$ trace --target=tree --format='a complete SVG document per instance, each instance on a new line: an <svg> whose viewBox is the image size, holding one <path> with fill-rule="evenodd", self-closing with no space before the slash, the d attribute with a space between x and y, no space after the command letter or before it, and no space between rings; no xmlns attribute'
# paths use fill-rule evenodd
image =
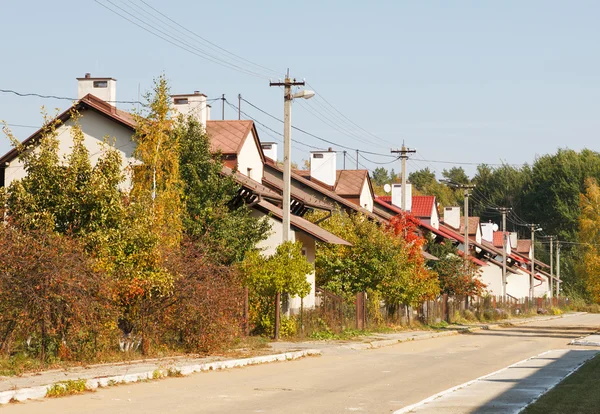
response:
<svg viewBox="0 0 600 414"><path fill-rule="evenodd" d="M582 248L583 256L578 267L578 273L583 281L586 290L590 298L596 303L600 303L600 188L597 181L591 177L586 180L586 193L581 195L580 200L581 215L579 219L579 241L584 244Z"/></svg>
<svg viewBox="0 0 600 414"><path fill-rule="evenodd" d="M410 173L408 177L409 181L414 187L420 191L425 191L437 182L434 171L433 173L427 166L427 168L415 171Z"/></svg>
<svg viewBox="0 0 600 414"><path fill-rule="evenodd" d="M425 265L425 261L423 255L423 248L425 241L418 229L419 224L417 219L409 213L403 212L391 219L389 225L389 229L398 237L402 238L405 244L405 249L407 256L405 264L404 272L409 274L408 280L405 278L399 279L406 282L403 285L399 283L389 283L393 287L386 296L393 300L408 306L417 306L428 300L434 299L439 293L439 284L435 273L430 271Z"/></svg>
<svg viewBox="0 0 600 414"><path fill-rule="evenodd" d="M271 334L273 329L277 334L277 328L274 322L275 316L279 311L281 294L304 297L310 293L310 285L306 279L306 275L311 273L314 269L312 264L308 262L302 252L302 246L300 242L291 242L287 241L279 245L273 255L266 257L256 250L249 252L245 259L241 264L241 269L246 279L246 284L249 288L251 297L254 303L254 316L256 327L256 331Z"/></svg>
<svg viewBox="0 0 600 414"><path fill-rule="evenodd" d="M448 170L444 169L442 172L442 176L447 179L454 183L461 184L469 184L470 180L462 167L453 167Z"/></svg>
<svg viewBox="0 0 600 414"><path fill-rule="evenodd" d="M173 120L169 118L171 102L167 81L164 75L158 78L155 82L153 91L146 94L145 113L135 115L137 125L135 135L136 147L134 155L139 164L134 166L133 183L131 194L132 200L136 203L145 205L151 216L151 230L160 240L161 245L167 247L177 246L181 239L182 229L181 217L182 217L183 184L180 177L179 154L179 134L172 134Z"/></svg>
<svg viewBox="0 0 600 414"><path fill-rule="evenodd" d="M464 296L471 297L480 295L483 293L485 286L479 278L479 268L470 260L466 262L464 258L459 255L456 247L450 241L446 240L442 243L436 243L432 241L428 243L428 251L439 259L430 263L431 268L437 275L439 280L441 292L452 296Z"/></svg>
<svg viewBox="0 0 600 414"><path fill-rule="evenodd" d="M191 117L186 119L179 118L173 133L177 135L180 146L179 160L185 201L185 213L183 217L183 228L189 237L205 247L205 251L220 263L229 264L242 261L246 253L255 247L257 243L265 238L270 228L267 218L258 219L250 214L250 210L244 203L240 206L233 206L232 201L238 195L239 186L232 177L223 175L220 154L210 154L210 140L201 124Z"/></svg>

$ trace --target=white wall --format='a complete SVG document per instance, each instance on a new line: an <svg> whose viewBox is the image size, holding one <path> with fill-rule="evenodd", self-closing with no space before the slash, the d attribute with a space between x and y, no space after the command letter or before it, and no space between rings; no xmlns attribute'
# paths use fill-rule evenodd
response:
<svg viewBox="0 0 600 414"><path fill-rule="evenodd" d="M438 210L436 205L437 201L432 204L434 204L432 208L431 219L430 219L428 224L437 229L439 229L439 217Z"/></svg>
<svg viewBox="0 0 600 414"><path fill-rule="evenodd" d="M242 174L248 176L248 168L251 168L250 178L258 182L262 182L263 172L263 163L260 154L260 150L257 146L253 136L253 132L251 130L242 147L238 156L238 171Z"/></svg>
<svg viewBox="0 0 600 414"><path fill-rule="evenodd" d="M257 246L265 256L269 256L275 253L277 247L282 243L283 231L283 226L282 222L272 217L267 216L271 227L271 231L266 239L259 242ZM302 232L291 230L290 235L291 241L300 241L305 249L307 260L314 264L315 259L316 247L315 239ZM303 298L303 305L305 309L315 308L315 274L314 271L306 276L307 280L311 286L311 290L309 294ZM298 296L288 298L288 304L287 314L295 314L299 313L301 306L301 300ZM255 217L264 217L265 214L255 209L251 209L251 215Z"/></svg>
<svg viewBox="0 0 600 414"><path fill-rule="evenodd" d="M310 168L310 176L330 186L335 186L337 177L337 157L335 151L311 151Z"/></svg>
<svg viewBox="0 0 600 414"><path fill-rule="evenodd" d="M292 314L298 314L302 306L306 309L311 309L315 307L315 273L313 269L313 272L305 276L311 287L310 293L301 300L299 296L289 297L289 312ZM314 265L315 260L316 248L315 238L309 236L304 233L298 232L296 235L296 240L300 241L305 249L307 260Z"/></svg>
<svg viewBox="0 0 600 414"><path fill-rule="evenodd" d="M115 147L121 155L122 159L122 167L125 170L133 159L133 152L135 148L135 144L132 138L133 132L129 129L109 120L105 117L91 110L87 110L82 112L79 124L84 135L84 143L90 154L92 165L95 165L102 153L102 145L104 141L104 137L107 137L107 142ZM73 141L70 133L73 122L69 119L65 124L60 126L57 130L57 137L59 140L59 156L67 156L72 152ZM21 162L18 158L10 162L6 169L5 176L5 185L8 186L13 181L23 178L26 174ZM120 186L124 189L130 189L130 179L128 174L128 179Z"/></svg>
<svg viewBox="0 0 600 414"><path fill-rule="evenodd" d="M541 285L539 286L535 286L534 289L534 297L551 297L551 294L549 288L549 281L547 277L543 275L541 275L542 279L541 284L540 284L540 280L534 279L534 286L539 284Z"/></svg>
<svg viewBox="0 0 600 414"><path fill-rule="evenodd" d="M486 289L489 294L495 296L502 296L502 268L494 264L488 262L486 266L481 267L480 279L486 285Z"/></svg>
<svg viewBox="0 0 600 414"><path fill-rule="evenodd" d="M529 274L518 270L518 274L507 272L507 294L519 299L525 297L529 297L529 289L530 285L529 280Z"/></svg>
<svg viewBox="0 0 600 414"><path fill-rule="evenodd" d="M373 203L374 203L373 199L368 182L368 179L365 179L362 190L361 191L359 200L360 204L360 206L371 212L373 212Z"/></svg>

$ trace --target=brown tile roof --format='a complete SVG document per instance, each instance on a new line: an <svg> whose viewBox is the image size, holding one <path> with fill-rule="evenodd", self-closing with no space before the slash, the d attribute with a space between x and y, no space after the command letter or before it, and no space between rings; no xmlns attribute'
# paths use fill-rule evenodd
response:
<svg viewBox="0 0 600 414"><path fill-rule="evenodd" d="M134 116L128 112L120 110L92 94L88 94L56 117L54 120L58 120L63 124L71 117L73 108L80 112L88 109L93 110L133 131L136 127L136 122ZM42 136L43 126L22 142L23 147L34 143ZM0 158L0 164L12 161L18 156L18 148L13 148Z"/></svg>
<svg viewBox="0 0 600 414"><path fill-rule="evenodd" d="M375 214L349 201L332 191L299 175L292 172L291 179L320 193L325 197L347 208L364 214L368 217L379 222L385 222L386 219L382 218ZM272 168L280 172L283 172L283 168L269 158L266 158L265 166Z"/></svg>
<svg viewBox="0 0 600 414"><path fill-rule="evenodd" d="M291 190L291 194L292 198L302 202L305 206L316 208L323 210L332 211L332 206L328 204L293 186L292 186ZM269 176L271 177L263 177L262 182L268 186L274 189L279 193L282 193L283 189L283 181L275 177Z"/></svg>
<svg viewBox="0 0 600 414"><path fill-rule="evenodd" d="M518 253L526 254L530 254L531 244L531 240L523 239L519 239L517 242L517 249L516 249Z"/></svg>
<svg viewBox="0 0 600 414"><path fill-rule="evenodd" d="M303 218L297 216L291 215L291 226L312 236L322 242L343 245L351 245L349 242L333 234L313 223ZM260 201L257 205L257 207L270 214L280 220L282 219L283 213L282 209L266 201Z"/></svg>
<svg viewBox="0 0 600 414"><path fill-rule="evenodd" d="M215 152L219 151L223 154L238 154L253 127L253 121L247 120L225 120L221 121L207 121L206 126L206 132L210 138L211 146L211 151Z"/></svg>
<svg viewBox="0 0 600 414"><path fill-rule="evenodd" d="M337 170L336 183L334 191L341 196L359 196L361 193L366 179L368 179L368 170Z"/></svg>
<svg viewBox="0 0 600 414"><path fill-rule="evenodd" d="M476 235L478 226L479 226L480 222L480 217L473 217L469 216L468 221L469 219L469 235ZM460 230L459 228L460 233L464 234L464 216L461 216L460 221Z"/></svg>
<svg viewBox="0 0 600 414"><path fill-rule="evenodd" d="M282 203L283 199L281 195L258 182L238 172L235 172L230 168L226 166L223 166L221 172L222 175L231 176L239 184L256 194L268 199L278 201Z"/></svg>

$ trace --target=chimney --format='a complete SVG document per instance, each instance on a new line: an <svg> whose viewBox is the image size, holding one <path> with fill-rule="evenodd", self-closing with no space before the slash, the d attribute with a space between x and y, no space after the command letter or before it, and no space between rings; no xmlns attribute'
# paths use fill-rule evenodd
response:
<svg viewBox="0 0 600 414"><path fill-rule="evenodd" d="M457 230L461 229L460 228L460 207L444 207L444 224L445 224Z"/></svg>
<svg viewBox="0 0 600 414"><path fill-rule="evenodd" d="M90 73L86 73L83 78L76 78L78 82L78 93L77 98L80 99L89 94L91 94L100 99L107 102L113 106L116 106L116 84L117 80L113 78L101 77L92 77Z"/></svg>
<svg viewBox="0 0 600 414"><path fill-rule="evenodd" d="M193 94L185 94L173 95L171 96L172 100L174 117L176 117L180 114L184 116L192 116L206 127L206 123L210 118L210 107L206 101L206 95L194 90Z"/></svg>
<svg viewBox="0 0 600 414"><path fill-rule="evenodd" d="M400 209L402 206L402 184L396 183L397 184L392 184L391 197L392 204ZM412 185L407 183L405 194L405 201L406 211L412 211Z"/></svg>
<svg viewBox="0 0 600 414"><path fill-rule="evenodd" d="M486 223L481 223L482 239L490 243L493 243L494 223L490 222Z"/></svg>
<svg viewBox="0 0 600 414"><path fill-rule="evenodd" d="M511 248L515 249L517 248L518 240L518 236L516 232L510 232L509 235L509 237Z"/></svg>
<svg viewBox="0 0 600 414"><path fill-rule="evenodd" d="M337 175L337 163L336 152L330 148L326 151L311 151L310 168L310 177L316 179L331 187L335 186Z"/></svg>
<svg viewBox="0 0 600 414"><path fill-rule="evenodd" d="M262 142L261 145L264 155L272 160L276 162L277 160L277 150L278 148L277 143L273 142Z"/></svg>

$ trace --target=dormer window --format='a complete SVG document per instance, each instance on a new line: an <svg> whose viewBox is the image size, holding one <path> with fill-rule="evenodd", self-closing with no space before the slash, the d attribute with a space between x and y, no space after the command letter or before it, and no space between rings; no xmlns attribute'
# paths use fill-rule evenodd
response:
<svg viewBox="0 0 600 414"><path fill-rule="evenodd" d="M99 80L101 81L94 81L93 83L93 87L96 88L107 88L108 86L108 81L104 80Z"/></svg>
<svg viewBox="0 0 600 414"><path fill-rule="evenodd" d="M323 154L315 153L317 154L313 154L313 158L318 158L316 159L323 158Z"/></svg>

